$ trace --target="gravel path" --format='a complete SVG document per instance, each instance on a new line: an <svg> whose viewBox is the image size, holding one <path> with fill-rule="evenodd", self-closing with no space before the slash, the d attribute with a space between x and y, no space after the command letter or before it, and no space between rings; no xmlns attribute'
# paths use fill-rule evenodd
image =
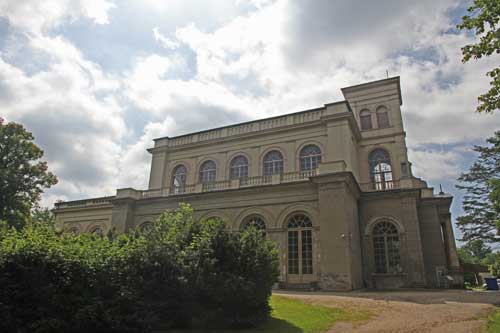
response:
<svg viewBox="0 0 500 333"><path fill-rule="evenodd" d="M404 290L400 291L357 291L346 293L339 293L313 292L309 293L280 291L276 293L288 297L298 298L309 303L335 307L341 307L356 310L366 310L374 314L373 318L366 322L354 324L344 323L338 323L330 329L329 333L340 332L437 332L441 333L480 332L486 321L486 317L495 305L500 305L500 292L477 292L458 290L435 291L431 290Z"/></svg>

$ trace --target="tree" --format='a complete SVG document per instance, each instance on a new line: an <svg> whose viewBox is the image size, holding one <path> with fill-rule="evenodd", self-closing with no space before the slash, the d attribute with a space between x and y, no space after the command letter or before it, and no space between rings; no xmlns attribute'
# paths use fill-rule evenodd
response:
<svg viewBox="0 0 500 333"><path fill-rule="evenodd" d="M44 188L48 188L57 183L57 177L48 171L47 163L39 160L43 157L43 151L33 143L34 138L32 134L25 129L22 125L12 122L6 123L0 117L0 220L6 220L11 226L19 227L23 225L30 217L31 210L39 201Z"/></svg>
<svg viewBox="0 0 500 333"><path fill-rule="evenodd" d="M55 223L55 218L54 214L49 208L45 207L41 207L35 206L32 210L31 216L31 220L36 223L45 223L50 225L54 225Z"/></svg>
<svg viewBox="0 0 500 333"><path fill-rule="evenodd" d="M473 30L476 35L480 37L477 43L467 45L462 48L463 62L467 62L471 59L479 59L485 56L490 56L493 54L500 54L500 28L499 24L500 18L500 2L497 0L474 0L473 4L467 9L470 14L462 17L462 22L457 27L463 30ZM484 94L478 97L479 104L477 108L477 112L484 112L489 113L494 111L500 109L500 66L486 73L492 80L490 83L491 89Z"/></svg>
<svg viewBox="0 0 500 333"><path fill-rule="evenodd" d="M465 263L482 264L485 260L492 252L491 248L485 244L483 240L471 240L457 250L461 261Z"/></svg>
<svg viewBox="0 0 500 333"><path fill-rule="evenodd" d="M478 158L466 173L462 173L458 180L462 183L455 187L466 192L462 204L465 215L461 216L457 218L457 224L463 235L463 240L467 241L477 239L485 241L487 243L495 243L500 241L500 231L498 224L500 217L500 211L494 208L498 206L498 201L495 201L495 185L500 177L500 131L497 131L493 137L487 139L488 146L475 146L473 150L479 154Z"/></svg>
<svg viewBox="0 0 500 333"><path fill-rule="evenodd" d="M186 328L199 329L195 332L219 332L231 328L255 326L268 319L270 311L269 300L272 288L279 275L279 257L274 243L262 237L262 233L252 227L242 232L231 232L222 220L215 219L201 220L194 218L192 207L181 203L176 211L165 211L152 225L150 230L138 229L109 238L95 235L60 232L50 223L28 223L21 229L7 228L0 224L0 332L155 332Z"/></svg>

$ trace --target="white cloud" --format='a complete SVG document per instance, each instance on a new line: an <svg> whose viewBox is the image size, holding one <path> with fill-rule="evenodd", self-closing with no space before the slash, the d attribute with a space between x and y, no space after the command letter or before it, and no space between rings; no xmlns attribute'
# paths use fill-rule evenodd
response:
<svg viewBox="0 0 500 333"><path fill-rule="evenodd" d="M7 119L22 121L32 128L45 149L51 166L62 181L49 196L82 197L112 193L114 187L131 186L142 188L148 182L150 157L146 151L155 136L173 135L241 121L302 110L342 99L339 88L385 77L386 69L393 75L401 75L404 105L403 111L411 157L417 174L432 181L442 179L454 180L465 162L463 148L493 132L500 122L499 114L488 116L474 113L477 96L489 86L484 72L498 64L498 57L465 65L461 63L460 47L472 41L472 36L448 31L454 26L449 13L461 3L453 0L408 2L388 0L374 2L358 1L327 1L301 2L290 0L219 1L207 3L138 1L120 4L115 13L128 13L130 22L130 37L140 56L127 60L131 65L127 70L113 75L85 57L85 52L72 43L70 37L47 33L54 27L63 26L83 17L97 24L111 24L109 14L114 3L107 1L59 1L44 2L10 2L0 4L0 11L16 31L29 32L26 46L16 50L20 54L26 51L42 54L45 68L31 73L10 62L0 53L0 97ZM152 43L151 33L161 47L143 51L134 30L141 27ZM435 144L454 145L450 151L427 147Z"/></svg>
<svg viewBox="0 0 500 333"><path fill-rule="evenodd" d="M161 43L161 45L167 49L171 49L173 50L179 47L179 43L174 40L170 39L167 37L161 34L157 26L156 28L153 28L153 33L155 40Z"/></svg>
<svg viewBox="0 0 500 333"><path fill-rule="evenodd" d="M413 163L413 174L426 180L435 182L453 179L456 180L461 172L461 167L464 162L464 157L460 152L460 148L444 149L427 149L423 148L419 150L413 149L409 151L409 155Z"/></svg>
<svg viewBox="0 0 500 333"><path fill-rule="evenodd" d="M86 17L93 20L97 24L109 24L108 11L115 6L111 1L105 0L47 0L43 1L31 0L15 1L17 0L7 0L0 2L0 15L8 18L10 24L25 31L39 34L48 30L60 24L65 20L75 20L81 17Z"/></svg>
<svg viewBox="0 0 500 333"><path fill-rule="evenodd" d="M48 56L45 69L29 75L19 68L0 59L0 100L3 116L9 121L16 121L26 126L28 130L33 132L37 143L43 148L51 170L60 178L60 182L48 194L53 196L57 194L63 197L79 197L112 194L115 188L115 181L119 175L116 166L120 159L122 149L120 142L127 133L122 110L114 96L120 84L112 77L106 74L96 65L84 59L79 50L62 38L35 35L28 40L25 50L42 53Z"/></svg>
<svg viewBox="0 0 500 333"><path fill-rule="evenodd" d="M131 187L139 189L147 189L150 169L151 155L146 151L146 147L152 147L152 141L156 138L163 137L166 133L170 133L175 128L176 122L172 117L168 117L160 122L151 122L146 125L140 138L137 142L129 145L124 150L124 152L120 159L120 174L121 174L119 187Z"/></svg>

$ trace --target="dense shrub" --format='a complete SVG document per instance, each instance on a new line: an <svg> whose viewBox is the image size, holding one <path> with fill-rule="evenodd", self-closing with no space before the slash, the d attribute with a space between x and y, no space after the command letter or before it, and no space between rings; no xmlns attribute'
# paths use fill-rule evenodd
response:
<svg viewBox="0 0 500 333"><path fill-rule="evenodd" d="M49 224L31 224L19 231L5 227L0 230L0 304L0 332L108 332L112 331L129 332L176 328L222 328L255 325L266 319L269 313L268 298L278 274L277 253L271 243L262 239L261 233L255 230L236 233L229 232L221 220L200 221L193 219L192 208L182 204L178 210L163 213L148 232L137 231L116 236L103 237L57 233Z"/></svg>

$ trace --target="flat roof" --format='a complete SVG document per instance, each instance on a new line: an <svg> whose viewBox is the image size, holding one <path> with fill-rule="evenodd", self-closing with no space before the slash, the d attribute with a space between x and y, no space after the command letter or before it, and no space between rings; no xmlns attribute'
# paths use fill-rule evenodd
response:
<svg viewBox="0 0 500 333"><path fill-rule="evenodd" d="M170 137L166 136L158 138L153 139L153 141L156 141L168 138L169 139L174 139L208 132L216 130L219 130L236 126L245 125L262 121L270 120L288 116L293 115L324 109L328 106L343 103L347 105L348 109L352 112L351 108L349 104L345 99L341 101L333 102L325 104L321 107L304 110L275 116L266 118L262 118L249 121L232 124L203 130ZM355 90L358 88L364 88L370 85L375 85L383 83L387 81L394 81L394 83L397 83L400 101L400 105L402 105L401 91L400 86L400 77L398 76L388 78L355 85L342 88L341 89L342 92L349 90Z"/></svg>
<svg viewBox="0 0 500 333"><path fill-rule="evenodd" d="M166 136L154 139L153 141L161 140L166 138L173 139L184 137L192 135L204 133L216 130L220 130L226 128L254 123L269 120L275 119L288 116L320 110L324 109L328 106L337 104L341 104L343 103L348 104L344 99L343 101L339 101L326 104L321 107L304 110L296 112L289 113L275 116L266 118L262 118L249 121L232 124L208 129L195 132L192 132L172 137Z"/></svg>

